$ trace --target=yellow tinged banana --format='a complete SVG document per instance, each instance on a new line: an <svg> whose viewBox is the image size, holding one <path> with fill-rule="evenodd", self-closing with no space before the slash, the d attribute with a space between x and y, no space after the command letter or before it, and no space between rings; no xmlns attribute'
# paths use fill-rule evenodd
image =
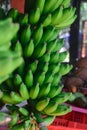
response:
<svg viewBox="0 0 87 130"><path fill-rule="evenodd" d="M39 111L45 110L44 109L49 103L50 99L48 98L44 98L46 99L43 99L37 102L36 106L34 107Z"/></svg>

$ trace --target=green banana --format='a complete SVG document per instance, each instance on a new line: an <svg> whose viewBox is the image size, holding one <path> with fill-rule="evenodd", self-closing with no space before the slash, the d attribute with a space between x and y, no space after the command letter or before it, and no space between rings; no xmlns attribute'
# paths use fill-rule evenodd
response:
<svg viewBox="0 0 87 130"><path fill-rule="evenodd" d="M38 60L36 60L34 61L28 65L28 69L32 70L33 74L37 69L38 65Z"/></svg>
<svg viewBox="0 0 87 130"><path fill-rule="evenodd" d="M30 24L35 24L39 21L41 13L40 12L40 8L36 7L38 8L34 8L29 15L29 18L28 19Z"/></svg>
<svg viewBox="0 0 87 130"><path fill-rule="evenodd" d="M51 56L50 63L54 64L52 63L58 63L59 59L59 52L58 51L51 54Z"/></svg>
<svg viewBox="0 0 87 130"><path fill-rule="evenodd" d="M13 101L17 104L23 102L24 100L19 94L13 91L11 91L10 95L10 99L11 97Z"/></svg>
<svg viewBox="0 0 87 130"><path fill-rule="evenodd" d="M52 82L52 86L57 86L60 81L62 76L61 75L59 72L55 74Z"/></svg>
<svg viewBox="0 0 87 130"><path fill-rule="evenodd" d="M64 44L64 39L57 39L57 42L55 48L54 47L53 52L60 51L60 50Z"/></svg>
<svg viewBox="0 0 87 130"><path fill-rule="evenodd" d="M52 41L51 41L47 43L47 51L52 52L53 52L54 48L55 49L57 45L56 45L58 41L57 39Z"/></svg>
<svg viewBox="0 0 87 130"><path fill-rule="evenodd" d="M67 51L63 51L65 52L61 52L59 53L59 57L57 61L58 62L64 62L67 57L69 54L69 52Z"/></svg>
<svg viewBox="0 0 87 130"><path fill-rule="evenodd" d="M68 93L64 92L61 92L61 93L57 95L57 96L52 99L59 104L61 104L67 101L71 98L72 94L71 92L66 92Z"/></svg>
<svg viewBox="0 0 87 130"><path fill-rule="evenodd" d="M51 12L51 8L52 10L55 5L57 1L57 0L52 1L48 0L46 1L45 2L45 3L43 11L44 14Z"/></svg>
<svg viewBox="0 0 87 130"><path fill-rule="evenodd" d="M61 31L60 29L56 29L56 27L52 35L49 40L50 41L48 42L53 41L57 39L59 34Z"/></svg>
<svg viewBox="0 0 87 130"><path fill-rule="evenodd" d="M24 116L29 116L29 112L26 108L22 107L21 107L17 110Z"/></svg>
<svg viewBox="0 0 87 130"><path fill-rule="evenodd" d="M61 5L59 8L52 13L52 16L51 25L56 25L57 24L59 19L62 17L63 13L63 7Z"/></svg>
<svg viewBox="0 0 87 130"><path fill-rule="evenodd" d="M51 8L51 12L55 11L58 7L60 7L63 1L64 0L58 0L54 6L52 10Z"/></svg>
<svg viewBox="0 0 87 130"><path fill-rule="evenodd" d="M19 92L22 98L25 100L29 99L30 96L27 86L23 83L20 84Z"/></svg>
<svg viewBox="0 0 87 130"><path fill-rule="evenodd" d="M54 72L55 75L59 70L60 69L60 65L62 64L58 63L56 64L50 64L49 67L48 71L50 72Z"/></svg>
<svg viewBox="0 0 87 130"><path fill-rule="evenodd" d="M42 62L38 64L38 68L37 71L44 71L46 73L48 70L49 66L49 62L44 62L42 65Z"/></svg>
<svg viewBox="0 0 87 130"><path fill-rule="evenodd" d="M36 99L38 95L40 90L39 83L37 83L37 84L32 87L31 86L30 93L30 98L32 99Z"/></svg>
<svg viewBox="0 0 87 130"><path fill-rule="evenodd" d="M19 86L22 82L22 77L18 74L17 73L14 77L13 81L14 79L13 83L14 82L15 87L16 86Z"/></svg>
<svg viewBox="0 0 87 130"><path fill-rule="evenodd" d="M51 27L44 29L43 35L41 41L40 40L41 43L48 42L49 42L51 37L53 36L55 29L54 27Z"/></svg>
<svg viewBox="0 0 87 130"><path fill-rule="evenodd" d="M46 0L36 0L36 4L35 2L36 6L37 7L40 9L40 15L42 12L44 7L45 1Z"/></svg>
<svg viewBox="0 0 87 130"><path fill-rule="evenodd" d="M29 15L25 14L20 13L18 20L18 22L19 22L21 26L26 26L24 25L28 24L28 16Z"/></svg>
<svg viewBox="0 0 87 130"><path fill-rule="evenodd" d="M64 8L68 8L70 6L71 2L71 0L66 0L62 2L62 5Z"/></svg>
<svg viewBox="0 0 87 130"><path fill-rule="evenodd" d="M52 83L53 79L54 73L51 73L47 72L45 76L44 84L45 83Z"/></svg>
<svg viewBox="0 0 87 130"><path fill-rule="evenodd" d="M35 48L39 43L42 37L43 33L43 25L41 24L38 28L37 26L32 35L34 43Z"/></svg>
<svg viewBox="0 0 87 130"><path fill-rule="evenodd" d="M30 70L26 73L25 78L25 84L26 84L28 88L33 86L33 77L34 79L32 70Z"/></svg>
<svg viewBox="0 0 87 130"><path fill-rule="evenodd" d="M39 85L42 85L45 79L45 72L43 71L40 73L38 73L35 79L36 84L38 81Z"/></svg>
<svg viewBox="0 0 87 130"><path fill-rule="evenodd" d="M42 63L45 62L49 62L50 61L51 53L49 51L45 53L40 59L40 60Z"/></svg>
<svg viewBox="0 0 87 130"><path fill-rule="evenodd" d="M12 119L10 123L9 122L9 127L11 127L17 124L19 119L18 111L17 113L16 111L12 113L11 116Z"/></svg>
<svg viewBox="0 0 87 130"><path fill-rule="evenodd" d="M43 84L40 89L38 96L38 98L44 97L47 96L50 91L51 87L51 83L46 83L48 84Z"/></svg>
<svg viewBox="0 0 87 130"><path fill-rule="evenodd" d="M65 105L58 105L57 109L53 112L49 114L52 116L62 116L72 111L72 110L71 106Z"/></svg>
<svg viewBox="0 0 87 130"><path fill-rule="evenodd" d="M72 65L62 63L60 66L59 72L62 76L65 75L70 72L73 67Z"/></svg>
<svg viewBox="0 0 87 130"><path fill-rule="evenodd" d="M23 53L23 51L21 43L18 41L17 42L14 48L14 51L20 53L21 56Z"/></svg>
<svg viewBox="0 0 87 130"><path fill-rule="evenodd" d="M27 44L25 47L24 52L25 57L29 57L33 54L34 50L34 43L32 38Z"/></svg>
<svg viewBox="0 0 87 130"><path fill-rule="evenodd" d="M8 11L7 16L7 17L11 17L14 22L18 22L17 21L19 14L18 10L13 8L12 8Z"/></svg>
<svg viewBox="0 0 87 130"><path fill-rule="evenodd" d="M47 26L51 25L51 20L52 16L53 15L49 14L46 16L42 17L42 21L43 27L47 27Z"/></svg>
<svg viewBox="0 0 87 130"><path fill-rule="evenodd" d="M45 44L41 44L36 47L34 51L33 55L35 58L39 58L43 56L46 51L47 45L47 43L43 43Z"/></svg>
<svg viewBox="0 0 87 130"><path fill-rule="evenodd" d="M56 96L61 92L63 87L65 86L62 85L59 85L55 86L51 86L51 89L49 93L48 92L48 97L52 98Z"/></svg>
<svg viewBox="0 0 87 130"><path fill-rule="evenodd" d="M46 99L43 99L37 102L36 107L35 105L36 110L40 111L44 110L44 109L49 103L50 99L48 98L44 98Z"/></svg>
<svg viewBox="0 0 87 130"><path fill-rule="evenodd" d="M26 25L22 31L21 30L20 40L23 46L24 46L29 42L31 35L31 30L30 25Z"/></svg>
<svg viewBox="0 0 87 130"><path fill-rule="evenodd" d="M23 61L23 60L20 56L19 58L15 58L11 59L13 58L8 58L0 60L0 68L1 68L0 72L0 76L4 76L9 74L15 70L16 68L20 66Z"/></svg>
<svg viewBox="0 0 87 130"><path fill-rule="evenodd" d="M46 125L47 126L51 125L55 119L55 116L45 116L47 117L43 118L43 120Z"/></svg>
<svg viewBox="0 0 87 130"><path fill-rule="evenodd" d="M58 106L58 103L53 100L51 100L48 105L47 105L43 111L45 112L43 113L46 113L48 115L56 110Z"/></svg>

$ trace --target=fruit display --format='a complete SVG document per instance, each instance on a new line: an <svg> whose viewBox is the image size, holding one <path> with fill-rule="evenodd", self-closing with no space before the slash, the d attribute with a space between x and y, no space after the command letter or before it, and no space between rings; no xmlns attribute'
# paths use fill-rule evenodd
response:
<svg viewBox="0 0 87 130"><path fill-rule="evenodd" d="M18 10L11 8L4 17L8 18L12 18L13 22L14 23L18 23L19 25L19 30L17 34L12 38L11 43L11 47L10 45L11 50L16 51L15 55L19 54L23 56L24 62L12 73L11 73L10 77L1 84L1 93L2 91L1 101L6 104L12 119L8 126L8 130L47 130L46 126L51 124L55 118L57 116L61 116L71 111L71 107L64 104L67 101L72 97L72 93L70 92L62 92L62 90L64 86L61 80L63 75L65 75L71 70L73 66L69 64L64 64L64 62L69 52L65 51L64 52L60 52L60 50L64 44L64 40L59 38L59 33L65 28L69 26L75 21L76 17L77 17L75 13L76 9L70 5L70 0L64 0L66 1L60 0L35 0L37 1L32 0L28 0L28 9L25 4L25 13L23 14L19 13ZM23 103L25 101L28 103L22 107L17 105L20 103ZM10 55L10 52L7 54Z"/></svg>

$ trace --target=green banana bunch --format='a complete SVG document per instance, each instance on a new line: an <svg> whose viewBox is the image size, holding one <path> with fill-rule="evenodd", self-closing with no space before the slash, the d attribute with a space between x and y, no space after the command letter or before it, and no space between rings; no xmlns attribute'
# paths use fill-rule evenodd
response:
<svg viewBox="0 0 87 130"><path fill-rule="evenodd" d="M12 22L11 18L6 18L8 19L2 20L0 22L0 46L3 45L4 45L10 42L11 40L17 32L19 28L19 24L15 23L17 24L12 23ZM3 37L6 36L5 38ZM4 36L3 34L4 32Z"/></svg>
<svg viewBox="0 0 87 130"><path fill-rule="evenodd" d="M51 86L50 92L48 93L48 97L52 98L56 96L60 93L61 93L62 89L64 86L59 84L56 86Z"/></svg>
<svg viewBox="0 0 87 130"><path fill-rule="evenodd" d="M59 72L62 76L65 75L70 72L70 70L74 67L71 65L62 63L60 66Z"/></svg>
<svg viewBox="0 0 87 130"><path fill-rule="evenodd" d="M64 105L58 105L57 109L53 112L48 115L52 116L56 116L54 115L58 116L62 116L72 111L72 108L70 106L66 105L62 104Z"/></svg>
<svg viewBox="0 0 87 130"><path fill-rule="evenodd" d="M41 8L37 7L33 9L30 13L28 19L30 24L35 24L39 21L40 17L41 14L40 9Z"/></svg>
<svg viewBox="0 0 87 130"><path fill-rule="evenodd" d="M38 96L40 89L39 83L37 83L37 84L30 88L30 98L32 99L36 99Z"/></svg>

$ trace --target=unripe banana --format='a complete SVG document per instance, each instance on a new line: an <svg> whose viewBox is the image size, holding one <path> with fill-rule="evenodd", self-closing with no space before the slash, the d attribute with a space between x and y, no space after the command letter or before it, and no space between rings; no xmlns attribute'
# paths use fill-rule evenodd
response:
<svg viewBox="0 0 87 130"><path fill-rule="evenodd" d="M43 99L37 102L36 106L35 106L38 111L40 111L44 110L44 109L49 103L50 99L48 98L44 98L46 99Z"/></svg>
<svg viewBox="0 0 87 130"><path fill-rule="evenodd" d="M36 7L38 8L33 9L29 15L29 20L30 24L35 24L39 21L41 13L40 15L40 8Z"/></svg>
<svg viewBox="0 0 87 130"><path fill-rule="evenodd" d="M64 62L69 54L69 52L67 51L63 51L65 52L60 52L59 55L58 62Z"/></svg>
<svg viewBox="0 0 87 130"><path fill-rule="evenodd" d="M10 95L10 99L11 97L13 101L17 104L23 102L24 100L19 94L13 91L11 91Z"/></svg>
<svg viewBox="0 0 87 130"><path fill-rule="evenodd" d="M7 16L7 17L11 17L14 22L18 22L17 21L19 14L18 10L13 8L12 8L8 11Z"/></svg>
<svg viewBox="0 0 87 130"><path fill-rule="evenodd" d="M54 48L56 48L57 44L56 46L58 40L57 39L52 41L51 41L47 43L47 51L52 52L53 52Z"/></svg>
<svg viewBox="0 0 87 130"><path fill-rule="evenodd" d="M40 26L35 29L32 35L34 42L34 46L36 47L39 43L42 37L43 33L43 25L41 24Z"/></svg>
<svg viewBox="0 0 87 130"><path fill-rule="evenodd" d="M52 83L53 79L54 73L47 72L45 76L44 84L45 83Z"/></svg>
<svg viewBox="0 0 87 130"><path fill-rule="evenodd" d="M62 76L61 75L59 72L55 74L52 82L52 86L57 86L60 81Z"/></svg>
<svg viewBox="0 0 87 130"><path fill-rule="evenodd" d="M42 13L44 7L45 1L46 0L36 0L36 8L37 6L40 10L40 13Z"/></svg>
<svg viewBox="0 0 87 130"><path fill-rule="evenodd" d="M61 30L60 29L56 29L55 27L55 29L52 36L50 37L49 42L52 41L56 40L57 39L59 34Z"/></svg>
<svg viewBox="0 0 87 130"><path fill-rule="evenodd" d="M33 54L34 50L34 43L32 39L27 43L26 47L25 45L24 53L25 57L29 57Z"/></svg>
<svg viewBox="0 0 87 130"><path fill-rule="evenodd" d="M32 87L31 86L30 93L30 98L32 99L36 99L38 96L40 90L39 83L37 83L37 84Z"/></svg>
<svg viewBox="0 0 87 130"><path fill-rule="evenodd" d="M48 97L52 98L56 96L61 92L63 87L65 86L62 85L59 85L55 86L51 86L51 89L49 93L48 92Z"/></svg>
<svg viewBox="0 0 87 130"><path fill-rule="evenodd" d="M52 1L48 0L46 1L45 2L45 3L43 11L44 14L51 12L51 8L52 10L55 5L57 1L57 0Z"/></svg>
<svg viewBox="0 0 87 130"><path fill-rule="evenodd" d="M21 43L18 41L17 42L14 48L14 51L20 53L21 56L23 53L23 51Z"/></svg>
<svg viewBox="0 0 87 130"><path fill-rule="evenodd" d="M34 51L33 55L35 58L39 58L43 56L46 51L47 45L47 43L43 43L45 44L41 44L36 47Z"/></svg>
<svg viewBox="0 0 87 130"><path fill-rule="evenodd" d="M38 64L38 68L37 71L44 71L46 73L48 70L49 66L49 62L46 62L42 63L42 62Z"/></svg>
<svg viewBox="0 0 87 130"><path fill-rule="evenodd" d="M60 68L59 72L62 76L65 75L70 72L73 67L72 65L62 63L60 66Z"/></svg>
<svg viewBox="0 0 87 130"><path fill-rule="evenodd" d="M32 70L30 70L26 73L25 78L25 84L26 84L28 88L33 86L33 77L34 79Z"/></svg>
<svg viewBox="0 0 87 130"><path fill-rule="evenodd" d="M62 5L64 8L68 8L70 6L71 2L71 0L66 0L62 2Z"/></svg>
<svg viewBox="0 0 87 130"><path fill-rule="evenodd" d="M58 0L54 6L52 10L51 8L51 12L55 11L58 7L62 4L63 0Z"/></svg>
<svg viewBox="0 0 87 130"><path fill-rule="evenodd" d="M57 39L57 42L55 48L54 47L53 52L60 51L60 50L64 44L64 39Z"/></svg>
<svg viewBox="0 0 87 130"><path fill-rule="evenodd" d="M58 63L59 59L59 52L58 51L51 54L51 56L50 63L55 64L53 63Z"/></svg>
<svg viewBox="0 0 87 130"><path fill-rule="evenodd" d="M23 99L25 100L29 99L30 95L27 87L23 82L20 86L19 91L20 94Z"/></svg>
<svg viewBox="0 0 87 130"><path fill-rule="evenodd" d="M43 117L44 122L47 126L51 125L55 119L55 116L48 116L44 118Z"/></svg>
<svg viewBox="0 0 87 130"><path fill-rule="evenodd" d="M40 59L40 60L42 63L45 62L49 62L50 60L51 53L50 52L46 52Z"/></svg>
<svg viewBox="0 0 87 130"><path fill-rule="evenodd" d="M20 14L18 19L18 23L19 22L21 26L24 26L28 24L28 15L26 14Z"/></svg>
<svg viewBox="0 0 87 130"><path fill-rule="evenodd" d="M45 79L45 72L44 71L42 72L37 74L36 78L35 79L36 84L37 82L41 85L42 85Z"/></svg>
<svg viewBox="0 0 87 130"><path fill-rule="evenodd" d="M40 40L41 43L48 42L49 42L52 37L54 33L55 29L54 27L51 27L44 29L43 35L41 41Z"/></svg>
<svg viewBox="0 0 87 130"><path fill-rule="evenodd" d="M67 101L71 98L72 94L71 92L66 92L68 93L64 92L61 92L61 93L57 95L57 96L52 99L59 104L61 104Z"/></svg>
<svg viewBox="0 0 87 130"><path fill-rule="evenodd" d="M47 96L50 91L51 87L51 83L46 83L48 84L43 84L40 89L38 97L39 98Z"/></svg>
<svg viewBox="0 0 87 130"><path fill-rule="evenodd" d="M52 13L52 18L51 23L52 25L56 25L57 24L59 19L62 17L63 11L63 7L61 5L59 8Z"/></svg>
<svg viewBox="0 0 87 130"><path fill-rule="evenodd" d="M21 114L25 116L29 116L29 112L26 108L22 107L21 106L18 110Z"/></svg>
<svg viewBox="0 0 87 130"><path fill-rule="evenodd" d="M14 80L13 78L15 86L19 86L22 82L22 77L18 74L17 73L14 77Z"/></svg>
<svg viewBox="0 0 87 130"><path fill-rule="evenodd" d="M51 72L53 72L55 74L59 71L60 67L61 64L59 63L55 64L50 64L49 67L48 71Z"/></svg>
<svg viewBox="0 0 87 130"><path fill-rule="evenodd" d="M31 30L30 25L26 25L22 31L20 36L20 40L23 46L24 46L29 42L31 35Z"/></svg>
<svg viewBox="0 0 87 130"><path fill-rule="evenodd" d="M28 69L32 70L33 74L37 69L38 65L38 60L36 60L34 61L28 65Z"/></svg>
<svg viewBox="0 0 87 130"><path fill-rule="evenodd" d="M51 100L48 105L47 105L43 111L48 115L56 110L58 106L58 103L53 100Z"/></svg>
<svg viewBox="0 0 87 130"><path fill-rule="evenodd" d="M49 114L52 116L62 116L72 111L71 106L65 105L58 105L57 109L52 113Z"/></svg>
<svg viewBox="0 0 87 130"><path fill-rule="evenodd" d="M49 14L48 15L42 18L42 21L43 27L46 27L51 25L51 20L52 16L53 15Z"/></svg>

